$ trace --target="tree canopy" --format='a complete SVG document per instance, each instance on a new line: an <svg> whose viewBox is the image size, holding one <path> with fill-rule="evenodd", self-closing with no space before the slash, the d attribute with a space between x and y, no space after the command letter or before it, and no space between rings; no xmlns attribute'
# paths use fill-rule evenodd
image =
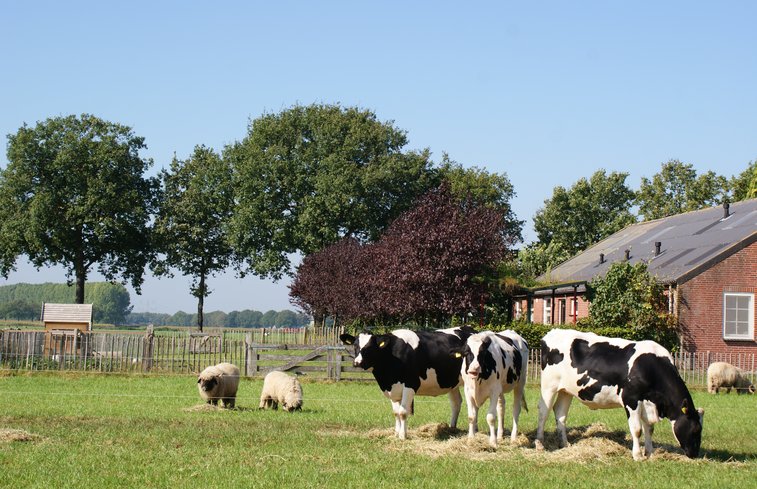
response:
<svg viewBox="0 0 757 489"><path fill-rule="evenodd" d="M139 151L145 148L144 139L135 135L129 127L105 121L85 113L79 117L73 116L50 118L31 128L25 124L14 134L8 135L8 166L0 172L0 273L6 277L14 269L17 257L24 253L36 268L57 263L66 267L68 283L76 282L75 301L83 304L85 279L94 266L109 281L127 279L138 292L143 280L144 269L152 251L148 224L153 210L157 181L143 177L152 162L139 156Z"/></svg>
<svg viewBox="0 0 757 489"><path fill-rule="evenodd" d="M206 280L215 273L222 271L231 265L234 254L228 239L227 228L233 212L234 204L231 170L229 165L211 149L201 146L196 146L191 156L183 161L174 157L169 171L162 171L163 192L154 228L157 246L163 258L154 267L158 274L170 274L172 267L193 278L190 288L191 294L198 299L197 325L202 332L204 298L211 294Z"/></svg>
<svg viewBox="0 0 757 489"><path fill-rule="evenodd" d="M346 320L361 320L371 324L379 324L389 321L412 321L418 324L443 324L455 315L477 312L487 292L481 278L495 267L506 251L519 237L506 233L502 211L467 200L456 199L446 185L425 194L415 206L398 217L376 243L364 243L348 238L304 258L290 287L293 301L315 316L330 315Z"/></svg>
<svg viewBox="0 0 757 489"><path fill-rule="evenodd" d="M697 210L721 204L725 198L727 187L727 182L725 178L710 171L698 176L692 165L675 160L671 160L662 165L661 171L653 176L651 180L643 176L637 198L637 203L639 207L639 214L646 220L658 219L685 212Z"/></svg>
<svg viewBox="0 0 757 489"><path fill-rule="evenodd" d="M733 201L739 201L753 198L757 198L757 160L756 160L749 163L748 167L740 174L732 177L729 184Z"/></svg>
<svg viewBox="0 0 757 489"><path fill-rule="evenodd" d="M230 239L251 272L276 279L290 272L289 254L300 252L306 255L319 250L345 236L366 240L376 239L396 215L409 208L413 200L430 186L430 160L427 152L402 152L407 143L406 133L389 122L380 122L374 113L356 108L315 104L308 106L295 106L276 114L266 114L252 121L243 140L227 147L223 155L233 166L237 205L230 227Z"/></svg>
<svg viewBox="0 0 757 489"><path fill-rule="evenodd" d="M551 198L544 201L545 206L538 210L534 218L534 228L538 238L537 242L521 250L520 259L524 268L537 276L588 247L636 221L631 209L635 196L634 191L628 187L625 181L629 173L613 172L608 175L604 170L598 170L589 179L581 178L568 189L561 186L555 187Z"/></svg>

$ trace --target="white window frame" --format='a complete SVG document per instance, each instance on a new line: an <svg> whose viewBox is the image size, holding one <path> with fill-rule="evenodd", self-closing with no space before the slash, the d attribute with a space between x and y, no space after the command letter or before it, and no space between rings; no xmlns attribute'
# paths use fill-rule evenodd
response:
<svg viewBox="0 0 757 489"><path fill-rule="evenodd" d="M522 314L522 308L521 301L516 299L515 304L514 319L516 319L517 320L521 318Z"/></svg>
<svg viewBox="0 0 757 489"><path fill-rule="evenodd" d="M754 341L754 293L730 292L724 292L723 297L723 327L722 331L724 340L747 340ZM748 331L746 335L728 334L726 329L727 323L727 301L729 296L744 297L749 297L748 314Z"/></svg>
<svg viewBox="0 0 757 489"><path fill-rule="evenodd" d="M552 297L544 297L543 300L543 324L552 324L551 320L552 318Z"/></svg>
<svg viewBox="0 0 757 489"><path fill-rule="evenodd" d="M578 302L578 298L574 298L572 297L568 300L570 300L570 313L569 313L571 318L577 316Z"/></svg>

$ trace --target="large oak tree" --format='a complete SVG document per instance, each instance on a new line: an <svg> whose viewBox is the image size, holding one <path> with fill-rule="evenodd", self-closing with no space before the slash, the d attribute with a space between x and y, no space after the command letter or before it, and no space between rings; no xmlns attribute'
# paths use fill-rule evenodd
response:
<svg viewBox="0 0 757 489"><path fill-rule="evenodd" d="M8 135L8 166L0 172L0 273L6 277L14 269L17 257L24 253L37 268L58 263L66 267L68 283L75 283L75 301L83 304L85 283L89 272L95 268L109 281L128 280L138 292L151 251L149 221L154 205L157 180L143 176L153 161L140 157L139 152L146 147L143 138L135 135L130 127L109 122L88 114L49 118L30 127L25 124L14 134Z"/></svg>
<svg viewBox="0 0 757 489"><path fill-rule="evenodd" d="M388 224L428 188L433 177L428 152L403 152L408 141L406 133L389 122L380 122L372 111L333 105L295 106L275 114L266 114L252 121L245 139L226 148L224 156L233 166L237 205L230 227L230 237L235 248L247 264L245 271L276 279L291 272L290 255L298 252L306 255L319 250L345 236L366 240L376 239Z"/></svg>

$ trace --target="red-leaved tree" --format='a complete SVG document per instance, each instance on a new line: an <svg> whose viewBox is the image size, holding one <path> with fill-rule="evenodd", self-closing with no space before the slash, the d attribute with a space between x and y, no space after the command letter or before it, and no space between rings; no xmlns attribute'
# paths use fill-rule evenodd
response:
<svg viewBox="0 0 757 489"><path fill-rule="evenodd" d="M476 312L486 292L480 278L492 270L518 237L507 233L507 226L501 211L478 204L472 200L455 198L445 184L421 197L413 208L398 217L376 243L364 244L348 238L304 258L289 289L294 303L316 316L323 314L347 320L362 320L368 323L406 322L411 321L421 324L442 324L453 316Z"/></svg>

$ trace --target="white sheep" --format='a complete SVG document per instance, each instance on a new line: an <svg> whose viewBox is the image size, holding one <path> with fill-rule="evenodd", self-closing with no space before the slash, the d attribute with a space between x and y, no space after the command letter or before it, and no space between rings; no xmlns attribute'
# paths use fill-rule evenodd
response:
<svg viewBox="0 0 757 489"><path fill-rule="evenodd" d="M272 371L265 376L262 391L260 397L260 409L269 408L277 409L279 402L284 410L290 412L296 410L301 410L303 401L302 388L300 382L294 377L280 371Z"/></svg>
<svg viewBox="0 0 757 489"><path fill-rule="evenodd" d="M223 403L223 407L232 409L235 405L235 401L240 379L240 371L238 367L229 363L221 363L206 368L200 374L197 381L200 397L209 404L217 405L220 399Z"/></svg>
<svg viewBox="0 0 757 489"><path fill-rule="evenodd" d="M731 388L735 388L738 394L745 393L754 393L755 389L742 370L726 362L715 362L710 365L707 372L707 377L708 393L717 394L720 388L726 388L726 392L730 394Z"/></svg>

